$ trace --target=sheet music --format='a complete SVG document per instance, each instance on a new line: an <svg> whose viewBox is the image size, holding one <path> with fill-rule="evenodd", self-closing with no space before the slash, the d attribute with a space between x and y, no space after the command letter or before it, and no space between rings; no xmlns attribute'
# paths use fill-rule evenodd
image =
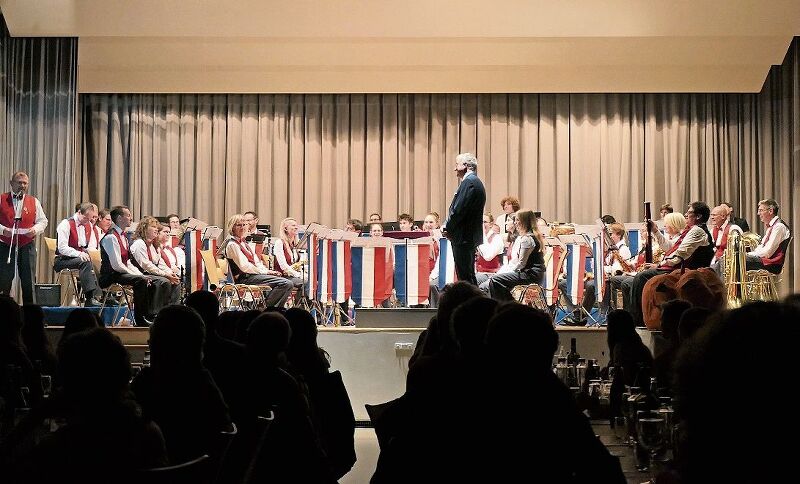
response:
<svg viewBox="0 0 800 484"><path fill-rule="evenodd" d="M192 218L194 217L189 217L186 223L186 230L202 230L208 227L208 223L202 221L198 219Z"/></svg>
<svg viewBox="0 0 800 484"><path fill-rule="evenodd" d="M223 231L222 229L216 226L208 226L203 229L202 238L204 240L218 240L221 235L222 235Z"/></svg>
<svg viewBox="0 0 800 484"><path fill-rule="evenodd" d="M544 242L546 246L555 247L560 247L564 250L566 248L565 244L557 237L551 236L546 236L548 237L544 237Z"/></svg>
<svg viewBox="0 0 800 484"><path fill-rule="evenodd" d="M569 244L582 246L583 247L588 247L590 246L589 242L586 237L582 234L571 234L569 235L559 235L558 238L565 244L569 245Z"/></svg>

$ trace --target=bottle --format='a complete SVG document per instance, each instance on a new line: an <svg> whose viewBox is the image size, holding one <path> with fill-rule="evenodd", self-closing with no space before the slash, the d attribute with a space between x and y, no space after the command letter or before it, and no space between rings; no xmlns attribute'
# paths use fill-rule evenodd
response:
<svg viewBox="0 0 800 484"><path fill-rule="evenodd" d="M571 366L576 366L578 363L579 358L580 360L580 355L577 351L576 346L576 338L571 338L570 347L570 351L567 355L567 363Z"/></svg>

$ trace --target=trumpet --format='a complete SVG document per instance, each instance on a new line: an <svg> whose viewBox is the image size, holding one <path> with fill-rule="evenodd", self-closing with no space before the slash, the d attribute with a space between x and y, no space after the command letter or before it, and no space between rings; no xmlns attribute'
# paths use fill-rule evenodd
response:
<svg viewBox="0 0 800 484"><path fill-rule="evenodd" d="M299 260L291 265L291 268L296 271L300 271L303 266L308 264L308 262L304 260Z"/></svg>

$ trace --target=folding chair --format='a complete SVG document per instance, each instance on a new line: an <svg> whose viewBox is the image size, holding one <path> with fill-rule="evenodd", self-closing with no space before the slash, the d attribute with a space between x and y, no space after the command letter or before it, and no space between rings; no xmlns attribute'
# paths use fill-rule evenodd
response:
<svg viewBox="0 0 800 484"><path fill-rule="evenodd" d="M237 284L229 281L226 275L228 269L227 262L216 258L212 250L201 250L200 252L203 259L207 277L212 284L216 282L216 290L214 291L217 296L220 303L220 308L224 310L229 310L234 308L242 310L264 308L265 297L265 293L272 289L267 285L257 285ZM224 273L220 266L224 261L226 270Z"/></svg>
<svg viewBox="0 0 800 484"><path fill-rule="evenodd" d="M107 307L113 307L114 311L112 322L112 326L120 326L122 320L126 320L130 321L130 315L134 302L132 286L114 283L106 288L102 288L103 294L99 315L102 321L102 316ZM99 250L89 250L88 253L96 274L100 274L101 260L101 255ZM112 296L116 296L116 302L113 306L109 306L109 300ZM114 302L112 297L112 303Z"/></svg>
<svg viewBox="0 0 800 484"><path fill-rule="evenodd" d="M512 295L519 303L531 306L546 312L555 320L558 302L558 276L561 272L563 264L566 258L566 251L558 250L547 250L545 256L545 265L546 269L540 283L533 283L515 286L512 290Z"/></svg>
<svg viewBox="0 0 800 484"><path fill-rule="evenodd" d="M82 306L81 302L83 298L82 288L79 287L78 280L79 271L76 269L63 269L57 272L53 268L54 278L55 282L65 288L64 280L66 277L66 287L72 290L72 297L76 300L75 304L68 304L71 305ZM44 237L45 244L52 260L55 261L57 246L57 239ZM70 296L69 291L63 291L60 302L60 306L67 306L68 297Z"/></svg>
<svg viewBox="0 0 800 484"><path fill-rule="evenodd" d="M153 484L212 484L214 476L208 471L211 464L209 455L203 455L190 461L176 465L164 467L140 470L136 472L135 481Z"/></svg>

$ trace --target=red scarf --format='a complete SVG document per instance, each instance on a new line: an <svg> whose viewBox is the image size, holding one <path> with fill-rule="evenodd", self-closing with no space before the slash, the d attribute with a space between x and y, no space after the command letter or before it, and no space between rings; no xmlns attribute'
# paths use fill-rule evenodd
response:
<svg viewBox="0 0 800 484"><path fill-rule="evenodd" d="M116 229L112 228L111 230L117 239L120 250L120 256L123 264L127 265L129 258L129 253L127 245L127 238L122 236ZM122 242L125 240L125 243Z"/></svg>
<svg viewBox="0 0 800 484"><path fill-rule="evenodd" d="M665 253L662 260L666 260L668 256L677 250L681 243L684 238L688 233L692 226L686 226L680 235L671 248L667 251ZM671 270L676 268L676 267L663 263L657 268Z"/></svg>
<svg viewBox="0 0 800 484"><path fill-rule="evenodd" d="M254 256L247 243L242 244L241 239L234 238L234 241L239 245L240 249L250 263L254 265L256 264Z"/></svg>
<svg viewBox="0 0 800 484"><path fill-rule="evenodd" d="M177 257L172 247L168 245L164 245L164 249L170 253L177 263ZM162 252L162 259L165 263L170 270L173 267L170 257L164 257Z"/></svg>

